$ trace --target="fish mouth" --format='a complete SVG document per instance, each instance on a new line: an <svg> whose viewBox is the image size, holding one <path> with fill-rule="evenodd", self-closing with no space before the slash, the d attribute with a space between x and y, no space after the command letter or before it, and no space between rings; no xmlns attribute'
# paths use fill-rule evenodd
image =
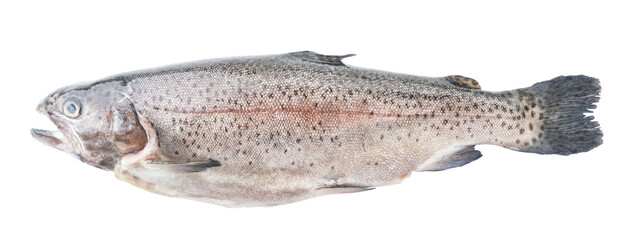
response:
<svg viewBox="0 0 635 240"><path fill-rule="evenodd" d="M66 136L60 131L53 131L33 128L31 131L31 135L36 139L44 144L52 147L69 153L73 153L73 149L71 149L72 144L68 140ZM46 99L37 106L36 110L40 113L47 116L53 120L53 116L51 116L46 110L49 103Z"/></svg>
<svg viewBox="0 0 635 240"><path fill-rule="evenodd" d="M59 131L52 131L39 129L31 129L31 134L34 138L43 143L47 145L66 152L72 153L72 149L69 148L70 144L65 136Z"/></svg>

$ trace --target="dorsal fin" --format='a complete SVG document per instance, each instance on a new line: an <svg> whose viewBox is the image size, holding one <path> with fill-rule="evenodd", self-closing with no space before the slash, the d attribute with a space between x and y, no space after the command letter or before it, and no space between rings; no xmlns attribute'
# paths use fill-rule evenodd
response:
<svg viewBox="0 0 635 240"><path fill-rule="evenodd" d="M477 81L471 78L466 77L458 75L457 75L446 76L446 80L453 85L460 87L472 89L481 89L481 87Z"/></svg>
<svg viewBox="0 0 635 240"><path fill-rule="evenodd" d="M345 66L345 65L341 60L348 57L354 56L356 54L336 55L324 55L320 54L310 51L300 51L302 52L297 52L289 53L289 55L299 58L304 61L330 65L337 66Z"/></svg>

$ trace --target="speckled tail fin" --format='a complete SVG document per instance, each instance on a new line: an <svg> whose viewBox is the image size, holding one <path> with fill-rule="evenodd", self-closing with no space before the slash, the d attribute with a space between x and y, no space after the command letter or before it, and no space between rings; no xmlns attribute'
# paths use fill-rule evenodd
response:
<svg viewBox="0 0 635 240"><path fill-rule="evenodd" d="M603 135L598 122L594 121L594 117L585 115L595 108L598 101L601 88L598 79L582 75L576 76L561 76L548 81L538 83L526 89L521 89L520 92L524 91L535 96L537 104L543 110L539 117L541 124L540 129L542 135L536 143L520 149L522 151L544 154L555 154L566 155L588 151L602 144Z"/></svg>

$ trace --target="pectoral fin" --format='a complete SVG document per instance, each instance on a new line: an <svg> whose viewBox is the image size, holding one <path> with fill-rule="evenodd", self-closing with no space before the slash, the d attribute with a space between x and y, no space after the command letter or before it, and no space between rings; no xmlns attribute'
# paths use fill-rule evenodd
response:
<svg viewBox="0 0 635 240"><path fill-rule="evenodd" d="M209 168L221 166L221 163L216 160L212 159L208 159L207 161L198 161L183 163L173 163L162 161L149 161L145 163L151 168L166 168L175 172L200 172L205 170Z"/></svg>

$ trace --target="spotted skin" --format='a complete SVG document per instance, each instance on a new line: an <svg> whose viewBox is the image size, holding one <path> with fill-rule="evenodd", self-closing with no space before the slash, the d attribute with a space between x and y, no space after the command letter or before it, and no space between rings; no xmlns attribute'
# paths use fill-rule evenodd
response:
<svg viewBox="0 0 635 240"><path fill-rule="evenodd" d="M120 75L93 84L86 89L95 89L109 85L108 89L115 89L130 101L139 120L135 127L145 129L146 134L130 141L148 143L142 153L128 153L115 163L114 171L119 178L151 191L166 195L212 202L227 206L255 206L283 204L327 194L360 191L401 181L413 171L440 170L461 165L480 157L471 147L480 144L491 144L517 150L534 152L545 144L545 104L534 90L529 88L502 92L483 92L475 80L460 76L432 78L362 69L344 65L341 61L345 56L328 56L307 52L289 54L212 60Z"/></svg>
<svg viewBox="0 0 635 240"><path fill-rule="evenodd" d="M481 87L477 81L471 78L466 77L458 75L451 75L446 78L450 83L457 86L462 87L477 89L481 89Z"/></svg>

